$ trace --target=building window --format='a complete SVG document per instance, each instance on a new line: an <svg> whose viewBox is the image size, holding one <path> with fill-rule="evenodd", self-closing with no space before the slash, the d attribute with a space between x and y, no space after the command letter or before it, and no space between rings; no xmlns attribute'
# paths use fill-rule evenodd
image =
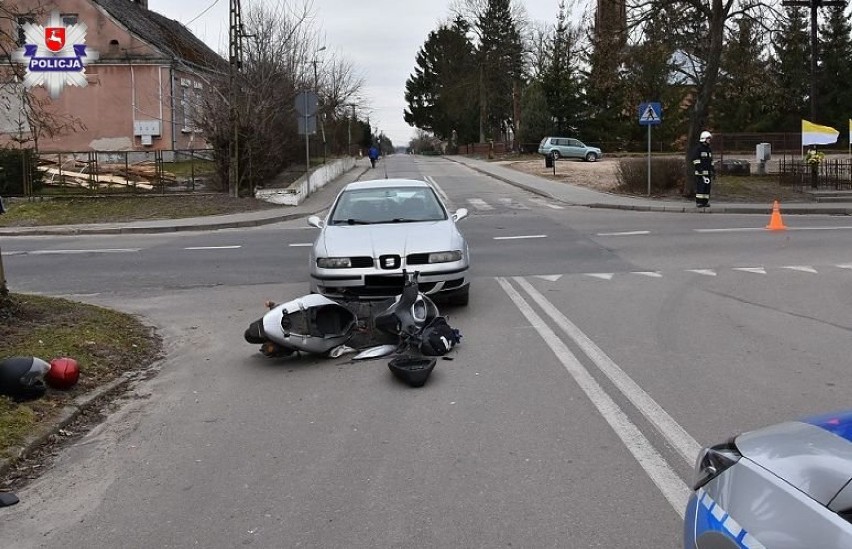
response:
<svg viewBox="0 0 852 549"><path fill-rule="evenodd" d="M67 26L76 25L78 22L78 14L74 13L62 13L61 16L62 25Z"/></svg>

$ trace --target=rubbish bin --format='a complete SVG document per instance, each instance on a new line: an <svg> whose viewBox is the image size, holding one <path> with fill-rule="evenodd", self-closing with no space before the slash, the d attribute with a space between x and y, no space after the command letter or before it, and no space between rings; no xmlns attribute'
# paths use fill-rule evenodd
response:
<svg viewBox="0 0 852 549"><path fill-rule="evenodd" d="M554 165L554 160L553 155L549 154L548 154L546 155L545 156L545 164L546 168L552 168Z"/></svg>

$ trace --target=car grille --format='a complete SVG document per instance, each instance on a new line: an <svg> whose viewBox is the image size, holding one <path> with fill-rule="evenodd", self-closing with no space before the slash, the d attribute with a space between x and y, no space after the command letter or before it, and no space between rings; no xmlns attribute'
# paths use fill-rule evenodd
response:
<svg viewBox="0 0 852 549"><path fill-rule="evenodd" d="M372 268L374 265L374 261L372 257L362 256L357 257L350 257L352 268Z"/></svg>
<svg viewBox="0 0 852 549"><path fill-rule="evenodd" d="M406 261L408 265L421 265L428 264L428 260L429 254L427 253L420 253L416 254L411 254L407 256Z"/></svg>

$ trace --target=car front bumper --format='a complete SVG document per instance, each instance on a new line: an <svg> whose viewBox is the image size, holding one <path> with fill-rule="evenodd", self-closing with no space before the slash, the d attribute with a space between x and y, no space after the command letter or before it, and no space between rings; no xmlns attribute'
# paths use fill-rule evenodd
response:
<svg viewBox="0 0 852 549"><path fill-rule="evenodd" d="M402 269L389 270L377 269L324 269L316 268L311 273L311 291L332 297L349 297L363 299L380 299L399 295L403 289L404 277ZM419 273L417 279L420 291L428 295L444 294L459 291L468 285L468 266L466 262L440 263L438 264L409 266L406 271Z"/></svg>

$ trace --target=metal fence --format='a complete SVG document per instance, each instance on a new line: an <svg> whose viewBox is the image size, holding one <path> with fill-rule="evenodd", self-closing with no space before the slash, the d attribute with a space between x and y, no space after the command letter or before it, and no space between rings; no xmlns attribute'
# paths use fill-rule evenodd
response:
<svg viewBox="0 0 852 549"><path fill-rule="evenodd" d="M216 183L216 172L212 149L194 149L188 150L121 151L45 152L39 154L36 168L40 173L41 189L40 194L110 194L133 193L206 192L218 191Z"/></svg>
<svg viewBox="0 0 852 549"><path fill-rule="evenodd" d="M852 190L852 159L828 158L817 164L809 164L800 157L796 156L785 156L779 159L780 180L781 184L804 190L808 189L827 190Z"/></svg>

